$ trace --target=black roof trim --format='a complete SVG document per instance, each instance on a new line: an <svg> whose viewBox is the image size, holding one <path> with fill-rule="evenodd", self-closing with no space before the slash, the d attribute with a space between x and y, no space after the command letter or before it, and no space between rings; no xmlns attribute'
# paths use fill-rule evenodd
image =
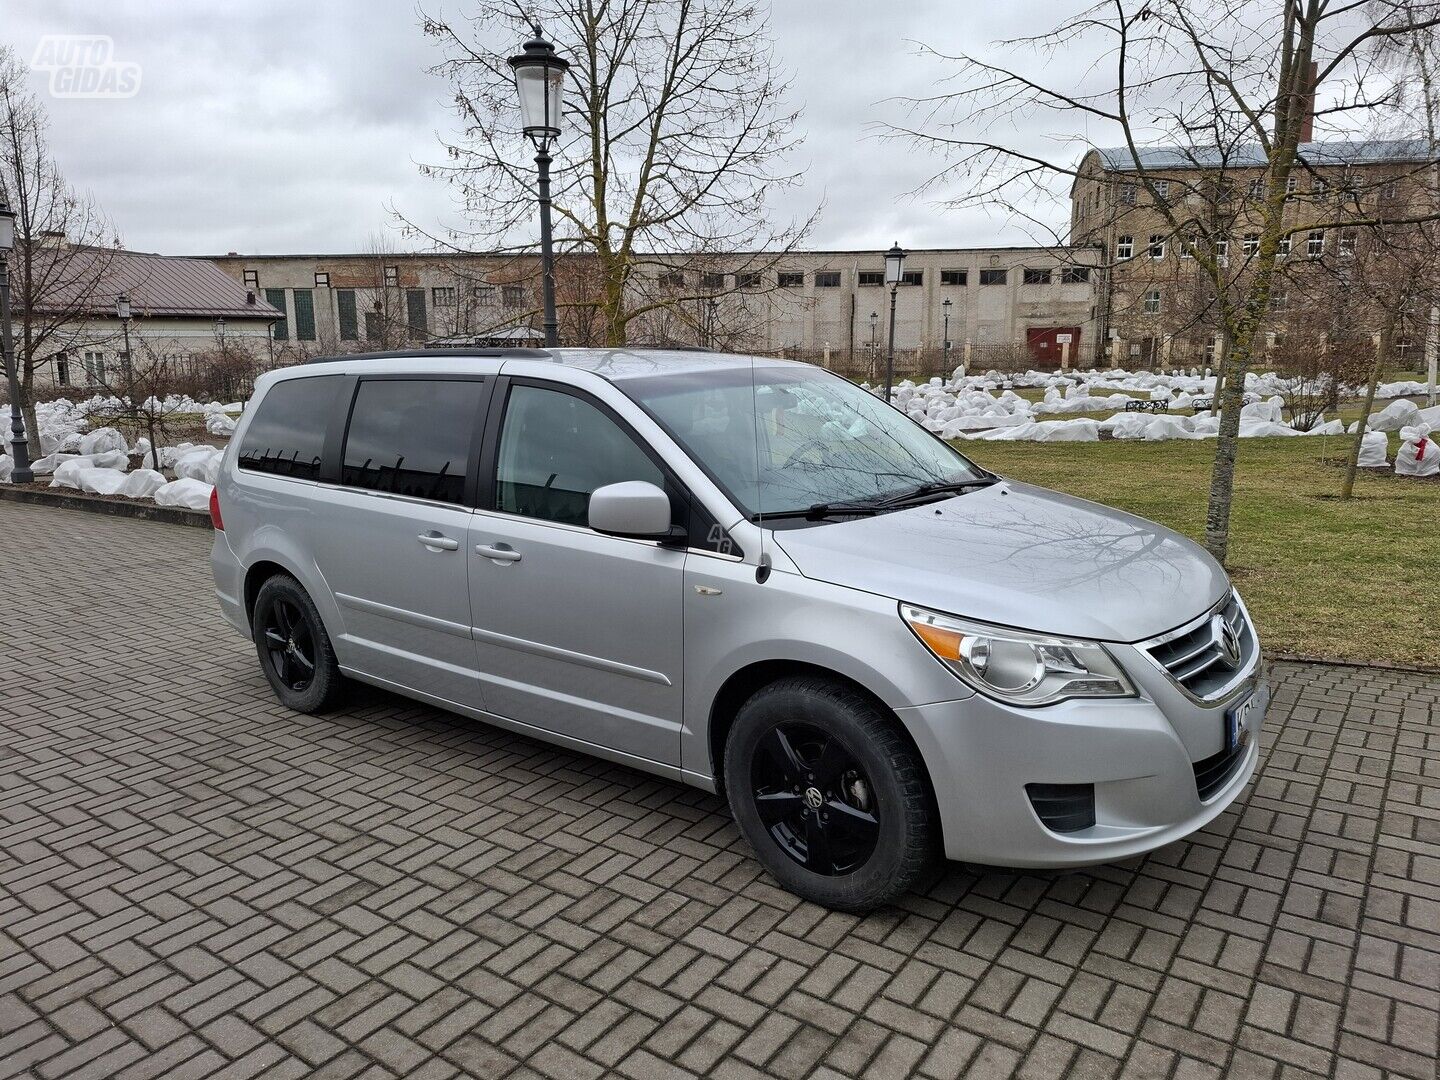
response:
<svg viewBox="0 0 1440 1080"><path fill-rule="evenodd" d="M427 359L437 357L467 357L537 359L552 359L552 353L542 349L523 347L477 347L473 348L444 348L366 352L313 357L305 361L306 365L330 362L379 359Z"/></svg>

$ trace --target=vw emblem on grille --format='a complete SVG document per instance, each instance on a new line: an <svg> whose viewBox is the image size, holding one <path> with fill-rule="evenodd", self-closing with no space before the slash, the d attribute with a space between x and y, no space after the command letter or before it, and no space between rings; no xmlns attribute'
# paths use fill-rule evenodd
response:
<svg viewBox="0 0 1440 1080"><path fill-rule="evenodd" d="M1213 640L1219 651L1221 662L1232 669L1238 668L1241 662L1241 645L1238 633L1220 613L1213 617L1211 627Z"/></svg>
<svg viewBox="0 0 1440 1080"><path fill-rule="evenodd" d="M819 789L812 786L807 789L804 794L804 798L807 805L812 809L819 809L823 803L823 796Z"/></svg>

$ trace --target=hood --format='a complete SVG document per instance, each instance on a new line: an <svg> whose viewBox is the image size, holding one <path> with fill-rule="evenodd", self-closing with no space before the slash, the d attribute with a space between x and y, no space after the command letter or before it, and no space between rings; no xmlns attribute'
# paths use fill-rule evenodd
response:
<svg viewBox="0 0 1440 1080"><path fill-rule="evenodd" d="M775 532L773 537L803 575L976 620L1052 634L1130 643L1155 636L1203 613L1224 596L1230 584L1223 568L1196 543L1162 526L1116 510L1048 490L1006 480L987 488L892 513Z"/></svg>

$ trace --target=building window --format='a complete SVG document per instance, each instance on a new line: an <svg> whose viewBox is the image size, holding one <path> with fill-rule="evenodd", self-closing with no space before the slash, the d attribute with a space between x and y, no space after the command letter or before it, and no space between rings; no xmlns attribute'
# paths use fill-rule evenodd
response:
<svg viewBox="0 0 1440 1080"><path fill-rule="evenodd" d="M724 273L710 272L702 273L702 287L707 290L723 290L726 285L726 277Z"/></svg>
<svg viewBox="0 0 1440 1080"><path fill-rule="evenodd" d="M968 273L966 269L941 269L941 286L966 286L968 279Z"/></svg>
<svg viewBox="0 0 1440 1080"><path fill-rule="evenodd" d="M1007 281L1007 270L1003 269L982 269L980 272L980 278L979 282L981 286L994 285L1004 285Z"/></svg>
<svg viewBox="0 0 1440 1080"><path fill-rule="evenodd" d="M1397 181L1392 178L1383 182L1379 189L1379 198L1386 200L1391 200L1395 198L1397 194Z"/></svg>
<svg viewBox="0 0 1440 1080"><path fill-rule="evenodd" d="M1218 261L1223 262L1228 258L1228 239L1217 239L1214 243L1214 247L1215 255Z"/></svg>
<svg viewBox="0 0 1440 1080"><path fill-rule="evenodd" d="M1280 257L1288 257L1291 251L1291 237L1287 235L1278 240L1277 255Z"/></svg>
<svg viewBox="0 0 1440 1080"><path fill-rule="evenodd" d="M386 287L398 287L399 283L398 267L394 266L385 266L383 269L383 282Z"/></svg>
<svg viewBox="0 0 1440 1080"><path fill-rule="evenodd" d="M474 284L472 288L472 299L479 306L494 306L496 291L494 286L489 284Z"/></svg>
<svg viewBox="0 0 1440 1080"><path fill-rule="evenodd" d="M1148 250L1149 257L1156 260L1163 259L1165 255L1166 237L1162 234L1151 234L1149 239Z"/></svg>
<svg viewBox="0 0 1440 1080"><path fill-rule="evenodd" d="M1193 234L1182 238L1179 254L1182 259L1187 259L1195 257L1198 245L1198 239Z"/></svg>
<svg viewBox="0 0 1440 1080"><path fill-rule="evenodd" d="M274 340L281 341L289 340L288 327L286 321L286 297L284 288L266 288L265 293L267 303L280 312L280 318L272 324L272 336Z"/></svg>
<svg viewBox="0 0 1440 1080"><path fill-rule="evenodd" d="M1024 268L1022 272L1022 285L1048 285L1051 281L1051 271L1047 269Z"/></svg>
<svg viewBox="0 0 1440 1080"><path fill-rule="evenodd" d="M1329 188L1327 181L1321 178L1317 177L1312 180L1311 187L1311 193L1317 199L1323 198L1327 195Z"/></svg>
<svg viewBox="0 0 1440 1080"><path fill-rule="evenodd" d="M1272 311L1281 312L1288 309L1288 295L1286 291L1282 290L1272 290L1270 297L1269 306Z"/></svg>
<svg viewBox="0 0 1440 1080"><path fill-rule="evenodd" d="M293 294L294 302L296 339L300 341L316 341L316 328L313 290L303 289L294 289Z"/></svg>
<svg viewBox="0 0 1440 1080"><path fill-rule="evenodd" d="M903 272L900 284L906 286L923 286L923 271L916 270Z"/></svg>
<svg viewBox="0 0 1440 1080"><path fill-rule="evenodd" d="M1061 268L1060 281L1062 285L1071 284L1081 284L1088 283L1090 279L1090 268L1070 266Z"/></svg>
<svg viewBox="0 0 1440 1080"><path fill-rule="evenodd" d="M858 271L858 285L863 287L880 286L884 285L884 271Z"/></svg>
<svg viewBox="0 0 1440 1080"><path fill-rule="evenodd" d="M506 308L512 309L522 307L525 302L524 287L517 285L504 285L502 289L502 305Z"/></svg>
<svg viewBox="0 0 1440 1080"><path fill-rule="evenodd" d="M354 341L359 339L359 327L357 313L356 295L354 289L343 289L336 291L337 311L340 339L344 341Z"/></svg>
<svg viewBox="0 0 1440 1080"><path fill-rule="evenodd" d="M818 271L814 273L814 286L818 288L835 288L840 286L841 282L841 275L839 271L828 270L830 271Z"/></svg>
<svg viewBox="0 0 1440 1080"><path fill-rule="evenodd" d="M431 291L431 299L434 307L454 307L456 302L455 287L434 287Z"/></svg>
<svg viewBox="0 0 1440 1080"><path fill-rule="evenodd" d="M1143 312L1147 315L1158 315L1161 311L1161 291L1158 289L1151 289L1145 293L1143 305Z"/></svg>
<svg viewBox="0 0 1440 1080"><path fill-rule="evenodd" d="M1254 179L1249 182L1247 190L1248 197L1253 200L1264 200L1266 192L1266 185L1264 179Z"/></svg>
<svg viewBox="0 0 1440 1080"><path fill-rule="evenodd" d="M1294 195L1298 189L1298 177L1292 175L1287 178L1286 189L1286 195Z"/></svg>
<svg viewBox="0 0 1440 1080"><path fill-rule="evenodd" d="M1119 198L1121 203L1125 205L1134 205L1136 201L1136 185L1132 183L1125 183L1120 186L1120 191Z"/></svg>
<svg viewBox="0 0 1440 1080"><path fill-rule="evenodd" d="M421 340L426 336L427 330L426 294L424 289L418 288L406 289L407 337L412 340Z"/></svg>
<svg viewBox="0 0 1440 1080"><path fill-rule="evenodd" d="M1161 203L1168 204L1170 197L1170 181L1163 179L1152 181L1156 200Z"/></svg>
<svg viewBox="0 0 1440 1080"><path fill-rule="evenodd" d="M1356 246L1356 231L1352 228L1340 229L1338 244L1338 251L1341 256L1350 256L1354 255Z"/></svg>
<svg viewBox="0 0 1440 1080"><path fill-rule="evenodd" d="M783 288L794 288L803 287L804 281L804 277L803 272L786 271L782 271L777 274L777 286Z"/></svg>
<svg viewBox="0 0 1440 1080"><path fill-rule="evenodd" d="M57 354L55 358L56 368L56 380L58 385L67 387L70 383L69 364L67 355L63 352Z"/></svg>
<svg viewBox="0 0 1440 1080"><path fill-rule="evenodd" d="M755 271L749 271L736 274L736 284L737 288L759 288L762 284L762 276L761 272Z"/></svg>
<svg viewBox="0 0 1440 1080"><path fill-rule="evenodd" d="M316 288L328 288L330 284L329 276L328 272L317 271L314 275L314 284Z"/></svg>
<svg viewBox="0 0 1440 1080"><path fill-rule="evenodd" d="M659 286L663 289L683 289L685 281L683 272L678 270L668 270L659 274L657 279Z"/></svg>
<svg viewBox="0 0 1440 1080"><path fill-rule="evenodd" d="M1122 235L1117 237L1116 246L1116 256L1117 260L1130 259L1133 255L1133 237L1129 235Z"/></svg>
<svg viewBox="0 0 1440 1080"><path fill-rule="evenodd" d="M1260 234L1251 232L1244 235L1242 242L1242 251L1245 256L1253 256L1258 253Z"/></svg>
<svg viewBox="0 0 1440 1080"><path fill-rule="evenodd" d="M90 386L97 386L104 382L106 374L106 367L103 353L98 351L86 351L83 357L83 367L86 384Z"/></svg>
<svg viewBox="0 0 1440 1080"><path fill-rule="evenodd" d="M1313 257L1317 257L1323 254L1324 248L1324 230L1313 230L1308 233L1307 242L1307 255Z"/></svg>
<svg viewBox="0 0 1440 1080"><path fill-rule="evenodd" d="M245 286L253 288L258 288L258 271L253 269L245 269L243 275L243 279Z"/></svg>

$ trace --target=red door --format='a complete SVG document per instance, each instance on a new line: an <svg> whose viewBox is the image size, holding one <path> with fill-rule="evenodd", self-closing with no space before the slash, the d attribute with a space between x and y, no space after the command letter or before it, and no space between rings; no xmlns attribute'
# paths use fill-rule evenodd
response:
<svg viewBox="0 0 1440 1080"><path fill-rule="evenodd" d="M1068 359L1071 366L1076 365L1080 335L1078 327L1035 327L1027 329L1027 345L1032 359L1038 369L1052 369L1059 368L1061 364L1064 340L1068 335Z"/></svg>

